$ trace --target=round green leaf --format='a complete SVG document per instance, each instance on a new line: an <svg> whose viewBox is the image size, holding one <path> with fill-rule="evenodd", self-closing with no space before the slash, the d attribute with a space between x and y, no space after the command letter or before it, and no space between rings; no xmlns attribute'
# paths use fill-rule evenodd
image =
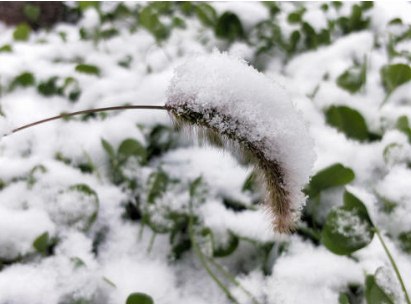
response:
<svg viewBox="0 0 411 304"><path fill-rule="evenodd" d="M218 20L215 28L215 32L217 37L222 39L226 39L230 41L234 41L234 40L244 38L244 31L240 19L233 13L229 12L225 12L224 14L220 16Z"/></svg>
<svg viewBox="0 0 411 304"><path fill-rule="evenodd" d="M27 41L30 35L31 29L26 23L21 23L23 24L18 25L13 33L13 36L14 40L19 41Z"/></svg>
<svg viewBox="0 0 411 304"><path fill-rule="evenodd" d="M374 233L374 228L365 206L360 200L347 191L344 196L344 206L334 209L328 214L321 236L321 242L331 251L336 254L343 255L347 255L368 245L372 240Z"/></svg>
<svg viewBox="0 0 411 304"><path fill-rule="evenodd" d="M306 192L310 197L314 197L322 191L329 188L345 185L351 182L355 177L353 170L347 167L346 167L339 163L337 163L323 169L316 173L311 179L310 183Z"/></svg>
<svg viewBox="0 0 411 304"><path fill-rule="evenodd" d="M129 295L126 301L126 304L154 304L154 302L152 298L148 295L143 293L133 293Z"/></svg>
<svg viewBox="0 0 411 304"><path fill-rule="evenodd" d="M348 138L360 140L365 140L369 139L369 134L367 126L365 120L361 114L357 111L346 106L333 106L326 110L325 114L327 123L346 135Z"/></svg>
<svg viewBox="0 0 411 304"><path fill-rule="evenodd" d="M137 157L139 160L141 164L145 163L147 156L147 152L144 146L138 141L134 139L125 139L120 145L118 149L118 154L120 161L124 161L128 159L130 157Z"/></svg>
<svg viewBox="0 0 411 304"><path fill-rule="evenodd" d="M384 86L389 94L394 90L394 89L403 84L411 80L411 69L409 65L405 64L394 64L388 65L383 67L381 71L381 76Z"/></svg>

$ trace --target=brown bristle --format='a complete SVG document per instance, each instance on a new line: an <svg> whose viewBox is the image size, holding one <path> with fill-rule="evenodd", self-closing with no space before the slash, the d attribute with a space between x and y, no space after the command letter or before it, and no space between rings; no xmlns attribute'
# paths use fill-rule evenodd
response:
<svg viewBox="0 0 411 304"><path fill-rule="evenodd" d="M222 132L213 126L205 119L201 113L194 112L182 105L177 109L170 108L168 109L175 126L180 129L187 129L199 137L200 141L206 139L211 144L223 147L230 151L241 160L253 164L261 182L264 186L266 194L264 202L269 214L272 216L273 230L282 233L289 233L293 231L298 213L294 208L284 184L284 171L278 162L267 159L263 151L265 145L264 141L253 142L235 132L228 130ZM240 123L226 115L221 118L228 123L234 125Z"/></svg>

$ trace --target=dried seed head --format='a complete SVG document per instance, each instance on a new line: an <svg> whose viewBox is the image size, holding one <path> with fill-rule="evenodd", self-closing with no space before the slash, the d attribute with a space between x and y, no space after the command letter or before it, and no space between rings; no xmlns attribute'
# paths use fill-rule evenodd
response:
<svg viewBox="0 0 411 304"><path fill-rule="evenodd" d="M215 52L211 55L191 59L177 69L168 91L168 99L166 106L177 125L195 129L197 133L211 142L229 149L254 165L265 188L267 208L273 216L273 228L279 232L288 232L293 229L305 200L300 188L308 181L314 159L313 144L300 115L295 111L284 90L239 59Z"/></svg>

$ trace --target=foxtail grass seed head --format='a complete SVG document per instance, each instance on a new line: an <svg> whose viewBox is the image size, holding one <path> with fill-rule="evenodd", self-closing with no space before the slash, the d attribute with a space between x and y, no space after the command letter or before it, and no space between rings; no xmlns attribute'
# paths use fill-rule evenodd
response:
<svg viewBox="0 0 411 304"><path fill-rule="evenodd" d="M284 89L250 66L244 61L224 53L215 52L211 55L194 57L176 69L168 89L166 106L176 124L181 127L191 128L214 144L225 147L253 164L265 189L265 205L272 216L274 230L283 233L293 230L300 216L300 212L305 202L305 197L301 191L302 187L308 182L315 156L313 149L313 142L300 115L295 109Z"/></svg>

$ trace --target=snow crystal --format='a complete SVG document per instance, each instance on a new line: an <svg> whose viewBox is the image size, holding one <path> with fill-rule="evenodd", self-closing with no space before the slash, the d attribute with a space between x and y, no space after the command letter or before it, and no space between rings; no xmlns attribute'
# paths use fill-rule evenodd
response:
<svg viewBox="0 0 411 304"><path fill-rule="evenodd" d="M295 110L285 90L248 65L242 60L224 53L215 52L210 55L194 57L176 69L175 73L168 91L168 98L167 105L179 112L180 107L187 107L193 112L202 113L209 118L210 125L214 127L221 132L232 132L254 143L265 143L263 149L264 156L274 162L278 162L284 171L284 183L290 193L290 198L292 202L298 203L297 208L303 203L303 196L300 191L304 184L308 182L314 160L313 143L307 131L302 118ZM220 115L232 117L241 124L229 124L221 121L220 117L213 113L213 109L218 109Z"/></svg>

